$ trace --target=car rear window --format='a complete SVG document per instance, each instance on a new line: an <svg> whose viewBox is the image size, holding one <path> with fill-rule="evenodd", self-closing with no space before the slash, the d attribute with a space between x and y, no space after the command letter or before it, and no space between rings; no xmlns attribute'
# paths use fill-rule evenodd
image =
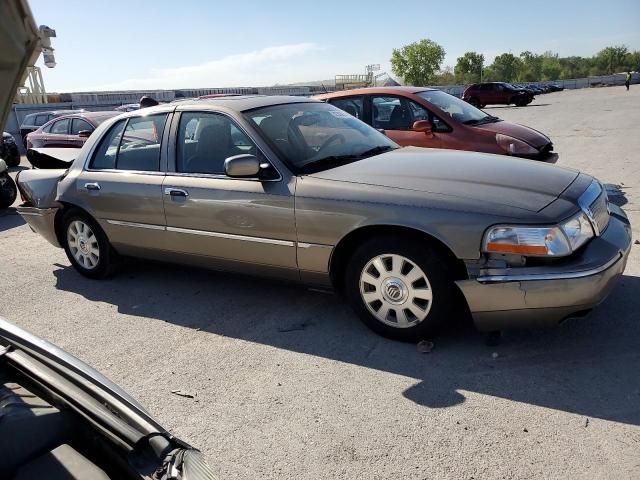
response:
<svg viewBox="0 0 640 480"><path fill-rule="evenodd" d="M37 126L41 126L48 122L50 118L51 117L47 114L43 115L37 115L35 118L34 125Z"/></svg>

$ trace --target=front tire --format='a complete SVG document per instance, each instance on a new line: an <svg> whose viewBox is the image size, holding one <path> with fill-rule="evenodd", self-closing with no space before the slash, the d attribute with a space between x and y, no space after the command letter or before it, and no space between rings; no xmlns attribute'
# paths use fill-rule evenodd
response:
<svg viewBox="0 0 640 480"><path fill-rule="evenodd" d="M422 242L417 242L407 238L389 236L372 239L357 249L350 260L345 279L345 293L351 305L364 323L373 330L386 337L398 340L415 342L435 335L444 322L452 316L454 302L455 286L446 266L437 250Z"/></svg>
<svg viewBox="0 0 640 480"><path fill-rule="evenodd" d="M67 257L75 269L84 276L95 279L102 279L108 277L112 272L115 253L102 229L96 221L82 211L74 209L68 212L63 219L62 241Z"/></svg>
<svg viewBox="0 0 640 480"><path fill-rule="evenodd" d="M15 202L17 195L17 189L16 185L14 181L6 171L0 174L0 209L4 209L9 207Z"/></svg>

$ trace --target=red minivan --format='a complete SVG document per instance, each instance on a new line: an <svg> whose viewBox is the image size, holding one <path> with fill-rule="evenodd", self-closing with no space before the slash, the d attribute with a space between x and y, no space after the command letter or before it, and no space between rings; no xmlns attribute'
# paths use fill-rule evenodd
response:
<svg viewBox="0 0 640 480"><path fill-rule="evenodd" d="M82 147L87 139L99 124L115 116L120 115L120 112L108 111L103 111L99 112L86 112L64 116L53 119L27 135L26 142L27 148L41 148L45 147L68 148L78 148Z"/></svg>
<svg viewBox="0 0 640 480"><path fill-rule="evenodd" d="M424 87L373 87L322 94L313 98L328 102L370 125L384 131L386 135L400 145L475 151L489 153L510 155L554 163L557 159L557 155L553 153L553 144L547 136L529 127L507 122L486 113L458 98L436 89Z"/></svg>

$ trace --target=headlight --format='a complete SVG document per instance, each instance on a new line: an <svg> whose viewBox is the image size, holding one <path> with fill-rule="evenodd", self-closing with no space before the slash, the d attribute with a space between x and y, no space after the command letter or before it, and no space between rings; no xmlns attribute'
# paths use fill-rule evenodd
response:
<svg viewBox="0 0 640 480"><path fill-rule="evenodd" d="M496 141L499 146L507 153L511 155L535 155L539 153L535 148L523 141L510 136L505 135L501 134L496 134Z"/></svg>
<svg viewBox="0 0 640 480"><path fill-rule="evenodd" d="M576 250L595 235L590 222L585 213L582 212L577 215L563 224L561 226L571 246L572 250Z"/></svg>
<svg viewBox="0 0 640 480"><path fill-rule="evenodd" d="M581 212L559 226L547 227L499 226L489 229L483 243L483 251L487 253L512 254L527 256L540 256L557 257L569 255L594 236L593 228L585 213Z"/></svg>
<svg viewBox="0 0 640 480"><path fill-rule="evenodd" d="M487 233L484 241L483 250L488 253L515 254L526 256L563 256L568 255L572 252L571 247L566 236L559 227L529 227L501 226L490 229Z"/></svg>

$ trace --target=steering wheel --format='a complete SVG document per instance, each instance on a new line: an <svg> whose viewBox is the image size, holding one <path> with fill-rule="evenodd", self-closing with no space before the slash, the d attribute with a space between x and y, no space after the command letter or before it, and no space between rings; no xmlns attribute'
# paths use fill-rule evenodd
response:
<svg viewBox="0 0 640 480"><path fill-rule="evenodd" d="M320 152L331 144L339 140L340 140L341 145L342 144L346 143L346 138L341 134L335 134L331 136L318 148L317 152L319 153Z"/></svg>

